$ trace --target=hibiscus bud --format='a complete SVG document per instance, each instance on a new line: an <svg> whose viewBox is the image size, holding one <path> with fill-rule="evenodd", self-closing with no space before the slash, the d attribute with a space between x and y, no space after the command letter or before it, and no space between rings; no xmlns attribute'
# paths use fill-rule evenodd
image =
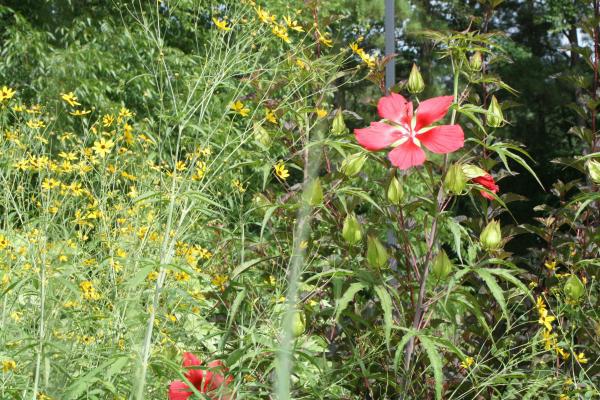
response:
<svg viewBox="0 0 600 400"><path fill-rule="evenodd" d="M495 250L500 248L502 238L501 233L500 225L498 221L492 219L480 234L480 241L482 245L485 250Z"/></svg>
<svg viewBox="0 0 600 400"><path fill-rule="evenodd" d="M344 121L342 109L338 109L333 120L331 132L336 135L342 135L348 133L348 129Z"/></svg>
<svg viewBox="0 0 600 400"><path fill-rule="evenodd" d="M448 193L457 195L461 194L465 187L468 179L463 170L462 166L458 164L453 164L448 170L444 179L444 187Z"/></svg>
<svg viewBox="0 0 600 400"><path fill-rule="evenodd" d="M292 333L295 338L299 337L300 336L304 333L305 329L305 316L304 312L300 310L295 310L292 316Z"/></svg>
<svg viewBox="0 0 600 400"><path fill-rule="evenodd" d="M342 235L346 242L352 245L358 243L362 238L362 232L360 226L360 224L354 215L355 214L348 214L345 218L342 231Z"/></svg>
<svg viewBox="0 0 600 400"><path fill-rule="evenodd" d="M368 236L367 260L371 266L378 268L382 268L387 264L388 260L388 255L386 250L382 243L375 237L371 236Z"/></svg>
<svg viewBox="0 0 600 400"><path fill-rule="evenodd" d="M589 175L592 181L597 184L600 184L600 162L592 160L590 160L586 163L587 165L587 170L588 168Z"/></svg>
<svg viewBox="0 0 600 400"><path fill-rule="evenodd" d="M313 207L318 205L322 202L323 198L323 192L319 177L309 182L303 195L306 202Z"/></svg>
<svg viewBox="0 0 600 400"><path fill-rule="evenodd" d="M504 119L502 110L495 96L492 96L492 99L487 111L486 123L489 127L496 128L503 126Z"/></svg>
<svg viewBox="0 0 600 400"><path fill-rule="evenodd" d="M392 178L388 187L387 194L388 199L392 204L399 205L402 201L404 194L402 187L400 183L396 177L392 177Z"/></svg>
<svg viewBox="0 0 600 400"><path fill-rule="evenodd" d="M254 124L254 137L257 143L258 143L265 148L269 148L271 144L272 141L268 131L260 125L258 124Z"/></svg>
<svg viewBox="0 0 600 400"><path fill-rule="evenodd" d="M412 94L417 94L422 92L425 88L425 84L423 79L416 64L413 64L408 80L407 87L408 91Z"/></svg>
<svg viewBox="0 0 600 400"><path fill-rule="evenodd" d="M454 267L452 262L449 258L443 248L437 255L433 262L432 271L432 276L437 280L444 280L452 271Z"/></svg>
<svg viewBox="0 0 600 400"><path fill-rule="evenodd" d="M341 170L346 176L351 177L357 175L361 170L366 160L366 155L359 153L355 153L357 154L350 155L344 159L341 166Z"/></svg>
<svg viewBox="0 0 600 400"><path fill-rule="evenodd" d="M578 276L573 274L566 281L564 285L563 290L565 294L570 300L574 301L578 301L582 297L585 292L585 287L581 281Z"/></svg>
<svg viewBox="0 0 600 400"><path fill-rule="evenodd" d="M483 60L481 53L477 51L470 57L469 62L469 67L474 71L478 71L480 70L482 66Z"/></svg>

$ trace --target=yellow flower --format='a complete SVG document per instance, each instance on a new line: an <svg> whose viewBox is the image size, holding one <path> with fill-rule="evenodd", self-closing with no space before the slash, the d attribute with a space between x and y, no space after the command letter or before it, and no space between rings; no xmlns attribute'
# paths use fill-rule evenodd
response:
<svg viewBox="0 0 600 400"><path fill-rule="evenodd" d="M80 289L84 298L88 300L98 300L100 297L100 295L93 286L92 282L88 281L84 281L80 283Z"/></svg>
<svg viewBox="0 0 600 400"><path fill-rule="evenodd" d="M233 180L232 181L232 185L236 190L237 188L238 192L243 193L247 190L246 189L240 181L239 179L235 179Z"/></svg>
<svg viewBox="0 0 600 400"><path fill-rule="evenodd" d="M51 178L47 178L43 180L41 186L43 190L50 190L59 186L60 184L60 182L55 179Z"/></svg>
<svg viewBox="0 0 600 400"><path fill-rule="evenodd" d="M558 263L554 260L550 261L549 260L544 263L544 265L545 267L550 270L553 271L556 269L556 264Z"/></svg>
<svg viewBox="0 0 600 400"><path fill-rule="evenodd" d="M77 110L70 112L71 115L76 116L84 116L92 112L90 111L92 110Z"/></svg>
<svg viewBox="0 0 600 400"><path fill-rule="evenodd" d="M226 31L230 31L231 29L232 28L228 26L228 21L224 20L220 20L214 17L212 17L212 20L216 27L220 30Z"/></svg>
<svg viewBox="0 0 600 400"><path fill-rule="evenodd" d="M113 124L114 120L114 116L110 115L111 114L107 114L103 116L102 121L104 127L109 127Z"/></svg>
<svg viewBox="0 0 600 400"><path fill-rule="evenodd" d="M2 362L2 367L3 373L7 373L15 369L16 369L16 362L13 360L5 360L3 361Z"/></svg>
<svg viewBox="0 0 600 400"><path fill-rule="evenodd" d="M301 69L309 70L308 69L308 64L302 60L300 59L296 59L295 64Z"/></svg>
<svg viewBox="0 0 600 400"><path fill-rule="evenodd" d="M278 177L283 180L286 180L290 175L283 161L279 161L278 163L274 165L275 172Z"/></svg>
<svg viewBox="0 0 600 400"><path fill-rule="evenodd" d="M0 250L2 250L9 246L9 242L7 238L4 235L0 234Z"/></svg>
<svg viewBox="0 0 600 400"><path fill-rule="evenodd" d="M31 128L33 129L37 129L42 128L46 126L43 120L38 119L35 119L27 121L26 125Z"/></svg>
<svg viewBox="0 0 600 400"><path fill-rule="evenodd" d="M552 331L552 327L551 323L556 319L554 316L550 316L549 317L548 312L545 308L538 313L540 314L538 323L542 325L550 332Z"/></svg>
<svg viewBox="0 0 600 400"><path fill-rule="evenodd" d="M230 107L233 111L239 114L244 117L248 116L250 112L250 109L244 106L244 104L239 100L235 101Z"/></svg>
<svg viewBox="0 0 600 400"><path fill-rule="evenodd" d="M588 360L585 355L585 353L581 352L577 354L575 354L575 358L580 364L584 364L588 362Z"/></svg>
<svg viewBox="0 0 600 400"><path fill-rule="evenodd" d="M6 100L8 100L12 98L16 92L12 89L6 86L3 86L0 90L0 102Z"/></svg>
<svg viewBox="0 0 600 400"><path fill-rule="evenodd" d="M277 118L274 112L268 109L266 111L265 119L270 122L274 124L277 124Z"/></svg>
<svg viewBox="0 0 600 400"><path fill-rule="evenodd" d="M272 28L272 33L276 36L278 37L285 42L289 44L290 42L288 32L286 27L281 25L274 25Z"/></svg>
<svg viewBox="0 0 600 400"><path fill-rule="evenodd" d="M557 353L557 354L561 356L564 360L568 359L570 356L570 354L565 351L565 350L558 346L557 345L555 349Z"/></svg>
<svg viewBox="0 0 600 400"><path fill-rule="evenodd" d="M328 47L332 47L333 46L333 42L331 39L326 36L328 36L327 32L325 35L321 34L317 29L318 39L318 41Z"/></svg>
<svg viewBox="0 0 600 400"><path fill-rule="evenodd" d="M465 369L469 369L473 364L474 362L474 358L469 356L465 358L465 360L460 363L460 366Z"/></svg>
<svg viewBox="0 0 600 400"><path fill-rule="evenodd" d="M131 117L133 116L133 114L130 110L125 107L121 107L118 117L120 118Z"/></svg>
<svg viewBox="0 0 600 400"><path fill-rule="evenodd" d="M61 94L61 98L72 107L78 106L81 105L77 100L79 100L73 92L68 92L70 93L63 93Z"/></svg>
<svg viewBox="0 0 600 400"><path fill-rule="evenodd" d="M328 111L324 109L320 108L317 108L315 111L317 115L318 118L323 118L327 116L328 115Z"/></svg>
<svg viewBox="0 0 600 400"><path fill-rule="evenodd" d="M304 29L298 24L296 20L291 20L293 19L289 16L284 16L283 18L285 22L289 28L298 32L304 32Z"/></svg>
<svg viewBox="0 0 600 400"><path fill-rule="evenodd" d="M112 140L106 140L102 138L98 141L95 141L94 144L93 149L96 154L102 158L109 154L114 144Z"/></svg>
<svg viewBox="0 0 600 400"><path fill-rule="evenodd" d="M552 347L554 347L556 343L555 335L550 332L551 331L545 330L544 329L543 334L544 346L546 351L548 351L552 349Z"/></svg>
<svg viewBox="0 0 600 400"><path fill-rule="evenodd" d="M275 15L270 15L269 11L263 10L259 5L259 7L255 9L258 17L261 22L269 24L275 21L276 17Z"/></svg>
<svg viewBox="0 0 600 400"><path fill-rule="evenodd" d="M546 310L546 306L542 297L541 296L537 296L536 303L536 307L539 313L541 314L543 310Z"/></svg>
<svg viewBox="0 0 600 400"><path fill-rule="evenodd" d="M225 291L225 284L226 284L228 280L228 276L226 275L215 275L215 276L211 281L213 285L219 288L221 292Z"/></svg>

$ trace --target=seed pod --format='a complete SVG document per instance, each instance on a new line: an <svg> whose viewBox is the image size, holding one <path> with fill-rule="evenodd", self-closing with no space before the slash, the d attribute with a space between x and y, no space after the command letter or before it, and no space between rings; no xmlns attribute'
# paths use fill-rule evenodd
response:
<svg viewBox="0 0 600 400"><path fill-rule="evenodd" d="M444 187L448 193L452 194L457 195L461 194L465 188L468 179L463 170L462 166L458 164L453 164L449 169L445 176L444 183Z"/></svg>
<svg viewBox="0 0 600 400"><path fill-rule="evenodd" d="M313 207L318 205L322 203L323 197L323 192L319 177L309 182L303 195L306 202Z"/></svg>
<svg viewBox="0 0 600 400"><path fill-rule="evenodd" d="M413 64L411 71L409 75L407 86L408 91L412 94L417 94L422 92L425 88L425 84L423 79L416 64Z"/></svg>
<svg viewBox="0 0 600 400"><path fill-rule="evenodd" d="M371 236L368 236L367 259L370 265L376 268L381 268L387 265L388 259L388 255L386 250L382 243L375 237Z"/></svg>
<svg viewBox="0 0 600 400"><path fill-rule="evenodd" d="M432 271L432 276L437 280L443 280L448 277L448 276L452 271L454 266L452 262L449 258L443 248L437 255L433 262Z"/></svg>
<svg viewBox="0 0 600 400"><path fill-rule="evenodd" d="M503 113L500 105L497 100L495 96L493 96L487 111L486 122L489 127L496 128L503 126L504 120Z"/></svg>
<svg viewBox="0 0 600 400"><path fill-rule="evenodd" d="M479 71L481 68L483 64L483 58L480 52L478 51L477 51L470 57L469 62L469 66L472 71Z"/></svg>
<svg viewBox="0 0 600 400"><path fill-rule="evenodd" d="M600 162L594 160L590 160L586 163L589 174L589 175L592 181L597 184L600 184Z"/></svg>
<svg viewBox="0 0 600 400"><path fill-rule="evenodd" d="M292 331L293 337L297 338L303 334L305 330L305 315L303 311L301 310L295 310L292 316Z"/></svg>
<svg viewBox="0 0 600 400"><path fill-rule="evenodd" d="M585 292L585 287L577 275L573 274L566 280L564 285L563 290L565 294L570 300L574 301L578 301L582 297Z"/></svg>
<svg viewBox="0 0 600 400"><path fill-rule="evenodd" d="M347 156L343 161L341 166L341 170L346 176L351 177L357 175L361 170L366 160L366 156L362 153L357 153Z"/></svg>
<svg viewBox="0 0 600 400"><path fill-rule="evenodd" d="M348 129L346 125L343 117L343 113L341 109L338 109L336 112L334 119L333 119L331 132L336 135L342 135L348 133Z"/></svg>
<svg viewBox="0 0 600 400"><path fill-rule="evenodd" d="M259 124L254 124L254 135L255 141L265 148L269 148L272 142L269 132Z"/></svg>
<svg viewBox="0 0 600 400"><path fill-rule="evenodd" d="M484 249L489 251L492 250L496 250L500 248L502 239L500 225L498 221L492 219L480 234L480 241Z"/></svg>
<svg viewBox="0 0 600 400"><path fill-rule="evenodd" d="M387 197L390 202L395 205L401 204L404 194L402 187L400 183L396 177L393 177L390 182L387 192Z"/></svg>
<svg viewBox="0 0 600 400"><path fill-rule="evenodd" d="M360 225L354 214L348 214L345 218L342 231L342 235L346 242L352 245L358 243L362 238L362 233Z"/></svg>

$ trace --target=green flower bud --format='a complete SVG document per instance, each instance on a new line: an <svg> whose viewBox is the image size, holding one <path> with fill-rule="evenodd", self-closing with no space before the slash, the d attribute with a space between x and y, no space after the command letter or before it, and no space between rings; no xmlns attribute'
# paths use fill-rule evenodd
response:
<svg viewBox="0 0 600 400"><path fill-rule="evenodd" d="M292 316L292 331L293 337L297 338L303 334L305 330L305 316L304 312L300 310L295 310Z"/></svg>
<svg viewBox="0 0 600 400"><path fill-rule="evenodd" d="M341 170L346 176L351 177L357 175L361 170L365 162L367 157L362 153L355 153L357 154L350 155L344 159L341 166Z"/></svg>
<svg viewBox="0 0 600 400"><path fill-rule="evenodd" d="M573 274L566 280L564 285L563 290L565 294L570 300L574 301L578 301L582 297L585 292L585 287L577 275Z"/></svg>
<svg viewBox="0 0 600 400"><path fill-rule="evenodd" d="M342 135L348 133L348 129L344 121L342 109L338 109L333 120L332 124L332 128L331 130L333 134L338 135Z"/></svg>
<svg viewBox="0 0 600 400"><path fill-rule="evenodd" d="M253 129L254 127L254 135L255 141L263 147L265 148L269 148L272 142L269 132L259 124L254 124Z"/></svg>
<svg viewBox="0 0 600 400"><path fill-rule="evenodd" d="M486 250L496 250L500 248L502 239L501 231L499 222L495 220L491 220L488 224L480 234L480 240L482 247Z"/></svg>
<svg viewBox="0 0 600 400"><path fill-rule="evenodd" d="M496 128L500 127L504 124L504 119L502 110L495 96L492 96L492 99L487 111L487 115L486 122L489 127Z"/></svg>
<svg viewBox="0 0 600 400"><path fill-rule="evenodd" d="M444 280L452 271L454 266L452 262L449 258L443 248L437 255L433 262L432 271L432 276L437 280Z"/></svg>
<svg viewBox="0 0 600 400"><path fill-rule="evenodd" d="M447 192L451 194L458 195L462 193L465 188L468 179L463 170L462 165L457 164L453 164L448 170L444 179L444 187Z"/></svg>
<svg viewBox="0 0 600 400"><path fill-rule="evenodd" d="M408 80L407 87L408 91L412 94L417 94L422 92L425 88L425 84L423 79L416 64L413 64Z"/></svg>
<svg viewBox="0 0 600 400"><path fill-rule="evenodd" d="M597 184L600 184L600 162L592 160L590 160L586 163L589 174L589 175L592 181Z"/></svg>
<svg viewBox="0 0 600 400"><path fill-rule="evenodd" d="M381 242L377 238L372 236L368 236L367 259L370 265L377 268L381 268L387 265L388 261L388 254L385 248Z"/></svg>
<svg viewBox="0 0 600 400"><path fill-rule="evenodd" d="M361 229L360 224L354 214L348 214L345 218L342 231L342 235L346 242L352 245L358 243L362 238L362 233Z"/></svg>
<svg viewBox="0 0 600 400"><path fill-rule="evenodd" d="M388 187L387 193L387 197L390 202L395 205L400 205L403 199L404 193L402 187L400 183L396 177L392 177L392 178Z"/></svg>
<svg viewBox="0 0 600 400"><path fill-rule="evenodd" d="M308 183L308 184L303 195L305 201L310 205L314 207L318 205L322 202L323 198L323 190L319 178L317 178Z"/></svg>
<svg viewBox="0 0 600 400"><path fill-rule="evenodd" d="M483 58L480 52L478 51L477 51L470 57L469 62L469 67L474 71L479 71L482 67L483 62Z"/></svg>

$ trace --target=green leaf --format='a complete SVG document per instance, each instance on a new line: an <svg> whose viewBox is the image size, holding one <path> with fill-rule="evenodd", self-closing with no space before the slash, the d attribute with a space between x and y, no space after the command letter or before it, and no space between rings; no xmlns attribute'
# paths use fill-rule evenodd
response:
<svg viewBox="0 0 600 400"><path fill-rule="evenodd" d="M504 316L507 322L507 326L510 327L510 321L507 306L503 292L503 290L498 284L496 280L492 274L486 269L476 269L474 270L486 284L490 291L492 295L496 300L501 308Z"/></svg>
<svg viewBox="0 0 600 400"><path fill-rule="evenodd" d="M388 292L385 287L381 285L376 285L374 289L380 301L381 306L383 311L384 319L384 329L386 341L388 348L390 347L391 332L393 320L392 313L392 301L390 296Z"/></svg>
<svg viewBox="0 0 600 400"><path fill-rule="evenodd" d="M367 287L367 285L361 282L354 282L350 286L342 296L336 303L335 320L338 321L341 314L347 307L349 303L353 300L354 296L363 289Z"/></svg>
<svg viewBox="0 0 600 400"><path fill-rule="evenodd" d="M434 343L427 336L423 335L418 335L421 345L425 350L429 359L434 375L435 382L436 400L442 400L443 377L442 364L442 360Z"/></svg>

